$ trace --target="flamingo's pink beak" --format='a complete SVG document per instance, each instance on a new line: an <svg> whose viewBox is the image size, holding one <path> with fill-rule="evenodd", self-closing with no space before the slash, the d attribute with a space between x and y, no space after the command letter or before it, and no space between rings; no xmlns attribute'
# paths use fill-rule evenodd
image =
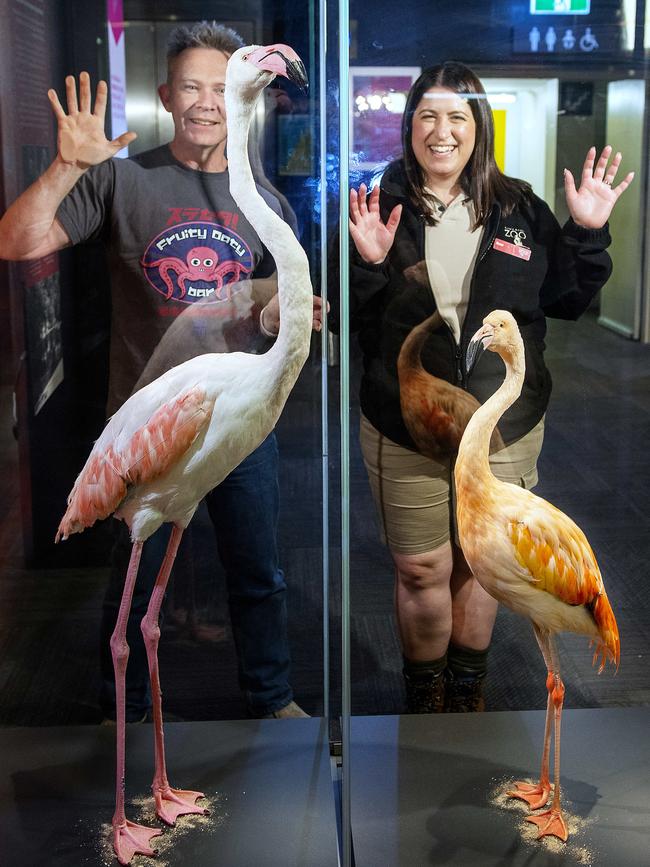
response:
<svg viewBox="0 0 650 867"><path fill-rule="evenodd" d="M285 44L274 44L272 45L259 47L246 56L246 61L254 64L262 70L287 78L305 91L308 83L304 65L298 54L289 46Z"/></svg>

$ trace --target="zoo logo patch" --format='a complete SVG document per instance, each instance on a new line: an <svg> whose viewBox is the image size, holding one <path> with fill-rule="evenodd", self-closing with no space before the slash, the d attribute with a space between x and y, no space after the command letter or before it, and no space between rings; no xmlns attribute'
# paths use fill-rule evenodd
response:
<svg viewBox="0 0 650 867"><path fill-rule="evenodd" d="M235 284L247 277L253 271L253 258L250 248L239 235L219 224L208 222L190 222L167 228L151 241L144 254L141 263L148 282L167 300L174 300L189 304L199 300L230 301Z"/></svg>

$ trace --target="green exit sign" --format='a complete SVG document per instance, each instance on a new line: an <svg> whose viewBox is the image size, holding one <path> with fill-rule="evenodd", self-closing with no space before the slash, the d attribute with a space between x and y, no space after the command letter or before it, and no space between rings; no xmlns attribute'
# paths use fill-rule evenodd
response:
<svg viewBox="0 0 650 867"><path fill-rule="evenodd" d="M530 13L534 15L548 15L552 14L573 15L585 15L590 13L590 0L531 0L530 5Z"/></svg>

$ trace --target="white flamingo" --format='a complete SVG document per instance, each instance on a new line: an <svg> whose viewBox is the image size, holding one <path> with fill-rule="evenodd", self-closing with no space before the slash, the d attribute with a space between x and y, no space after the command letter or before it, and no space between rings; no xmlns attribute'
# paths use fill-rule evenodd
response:
<svg viewBox="0 0 650 867"><path fill-rule="evenodd" d="M166 521L173 525L168 546L142 626L151 677L155 736L155 773L152 786L157 815L169 825L181 814L206 812L196 801L203 793L171 789L166 775L157 653L160 631L158 626L160 607L179 542L201 499L222 480L271 433L309 352L313 305L308 259L289 226L271 210L256 190L247 155L247 140L254 107L264 88L279 74L305 85L305 69L296 52L286 45L242 47L229 58L226 80L230 190L237 204L274 257L277 268L281 325L275 345L263 356L241 353L201 355L172 369L133 395L108 422L74 485L56 537L58 542L112 514L128 523L133 545L116 626L110 642L116 675L117 743L116 807L112 823L114 849L120 864L128 864L135 853L154 855L149 841L162 831L131 823L125 817L125 674L129 651L126 641L126 626L143 543Z"/></svg>

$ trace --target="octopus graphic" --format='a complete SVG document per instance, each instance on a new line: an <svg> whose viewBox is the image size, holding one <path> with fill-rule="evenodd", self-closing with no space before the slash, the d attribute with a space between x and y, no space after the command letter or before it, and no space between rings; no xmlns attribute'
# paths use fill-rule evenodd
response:
<svg viewBox="0 0 650 867"><path fill-rule="evenodd" d="M166 300L172 298L175 288L170 272L174 272L180 293L180 298L184 298L187 292L186 283L193 281L199 281L207 283L215 283L216 295L221 300L226 299L231 300L231 284L239 281L246 274L250 273L251 269L239 262L229 259L224 262L219 263L219 258L213 249L206 247L193 247L187 254L185 261L177 257L171 256L159 259L151 262L143 261L143 266L147 268L157 268L161 278L167 287ZM234 275L228 283L224 284L225 275Z"/></svg>

